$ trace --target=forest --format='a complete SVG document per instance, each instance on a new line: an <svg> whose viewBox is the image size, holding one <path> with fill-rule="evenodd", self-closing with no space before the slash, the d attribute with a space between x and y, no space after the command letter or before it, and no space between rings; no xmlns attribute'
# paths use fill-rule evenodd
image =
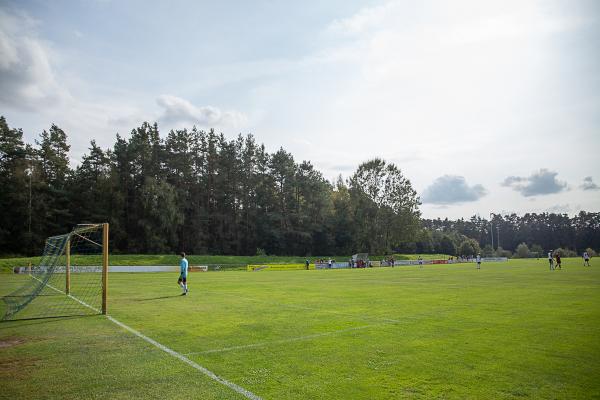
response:
<svg viewBox="0 0 600 400"><path fill-rule="evenodd" d="M257 254L310 256L315 255L348 255L359 251L381 255L395 253L441 253L453 255L470 255L476 253L526 256L561 247L576 253L588 248L600 250L600 213L582 212L575 216L550 213L515 215L495 215L490 221L475 215L467 220L423 219L419 210L420 202L417 192L398 166L377 158L363 162L346 180L341 176L331 183L307 159L299 162L283 148L271 153L250 134L229 139L213 130L183 129L169 131L163 138L157 124L144 123L125 137L117 134L112 148L102 149L92 139L87 153L72 166L67 134L55 124L42 132L33 144L24 142L22 129L10 128L4 117L0 117L0 255L39 255L46 237L64 233L81 223L110 222L111 251L115 253L170 253L182 251L194 254L252 255Z"/></svg>

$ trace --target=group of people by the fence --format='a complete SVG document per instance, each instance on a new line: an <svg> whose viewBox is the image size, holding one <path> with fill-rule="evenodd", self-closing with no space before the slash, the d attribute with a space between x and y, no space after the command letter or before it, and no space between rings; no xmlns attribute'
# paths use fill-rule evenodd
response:
<svg viewBox="0 0 600 400"><path fill-rule="evenodd" d="M449 261L461 263L459 262L469 262L476 261L476 256L472 255L460 255L458 256L453 256L449 257Z"/></svg>
<svg viewBox="0 0 600 400"><path fill-rule="evenodd" d="M330 259L327 260L323 259L319 259L315 260L315 265L319 265L324 266L324 265L328 266L326 267L331 269L336 263L335 259L330 258ZM307 258L306 262L307 270L310 263L310 262Z"/></svg>
<svg viewBox="0 0 600 400"><path fill-rule="evenodd" d="M382 259L380 262L380 266L387 266L394 267L395 265L395 261L394 257L387 257L389 258Z"/></svg>
<svg viewBox="0 0 600 400"><path fill-rule="evenodd" d="M394 267L396 263L395 257L388 257L373 263L367 259L357 259L351 258L347 262L336 262L334 258L324 259L318 259L314 260L315 268L320 269L345 268L366 268L374 266L387 266ZM477 264L478 270L483 259L479 253L477 256L467 256L463 255L459 256L452 256L447 259L442 261L445 263L466 263L473 262ZM550 270L562 269L562 263L560 251L549 250L548 255ZM582 256L584 262L584 266L590 266L590 260L591 256L586 250ZM411 264L414 263L422 267L424 263L423 257L419 256L416 262L412 261ZM305 262L305 267L308 271L311 262L308 258ZM434 260L433 263L435 263L441 260ZM399 264L408 263L405 261Z"/></svg>
<svg viewBox="0 0 600 400"><path fill-rule="evenodd" d="M371 267L370 261L366 260L359 259L355 260L351 258L346 262L336 262L336 260L332 258L328 259L318 259L314 260L315 267L318 269L322 269L345 268L362 268ZM309 270L310 263L311 263L309 259L305 259L305 269Z"/></svg>

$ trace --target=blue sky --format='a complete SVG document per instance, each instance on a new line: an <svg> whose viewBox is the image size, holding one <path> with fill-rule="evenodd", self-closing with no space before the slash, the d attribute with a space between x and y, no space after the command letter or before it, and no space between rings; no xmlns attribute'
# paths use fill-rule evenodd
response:
<svg viewBox="0 0 600 400"><path fill-rule="evenodd" d="M398 165L422 197L424 217L464 217L501 212L557 212L600 211L600 73L600 3L593 1L419 1L235 2L90 0L86 1L0 1L0 107L11 126L22 127L29 142L55 122L68 133L75 164L94 138L103 148L113 145L116 132L125 135L143 121L158 121L162 132L181 127L215 128L230 137L251 132L272 151L282 146L300 160L309 159L331 180L338 175L349 176L360 162L379 156Z"/></svg>

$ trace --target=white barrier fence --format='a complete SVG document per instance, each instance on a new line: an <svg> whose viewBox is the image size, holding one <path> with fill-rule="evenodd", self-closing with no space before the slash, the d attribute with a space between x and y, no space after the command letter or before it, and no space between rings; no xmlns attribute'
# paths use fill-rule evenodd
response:
<svg viewBox="0 0 600 400"><path fill-rule="evenodd" d="M450 264L471 263L475 263L477 259L473 258L467 259L461 259L439 260L421 260L422 264ZM485 257L481 258L481 262L507 262L509 258L503 257ZM420 261L418 260L399 260L394 262L394 265L419 265Z"/></svg>
<svg viewBox="0 0 600 400"><path fill-rule="evenodd" d="M151 272L172 272L177 273L181 270L179 266L109 266L109 272L114 273L135 273L142 272L146 273ZM98 273L102 271L102 266L71 266L70 269L71 273ZM45 273L47 269L46 267L37 267L17 267L13 268L13 272L19 274L25 274L31 272L35 274ZM188 271L195 272L208 272L208 266L204 266L190 266ZM64 266L58 266L54 268L54 273L65 273L66 267Z"/></svg>
<svg viewBox="0 0 600 400"><path fill-rule="evenodd" d="M471 263L475 263L477 259L473 258L465 259L424 260L395 260L393 264L395 266L400 266L426 264L448 264ZM328 263L316 263L315 265L316 269L332 269L351 268L350 263L346 262L339 263L335 262L330 268ZM503 257L485 257L480 260L484 263L489 262L507 262L509 258ZM382 261L374 260L369 262L371 267L388 267L393 265L388 261Z"/></svg>
<svg viewBox="0 0 600 400"><path fill-rule="evenodd" d="M315 263L315 268L318 269L339 269L350 268L350 263L348 262L336 262L332 264L330 268L328 263Z"/></svg>
<svg viewBox="0 0 600 400"><path fill-rule="evenodd" d="M109 272L114 273L136 273L141 272L145 273L160 272L168 272L179 273L179 266L109 266ZM450 260L421 260L423 264L444 264L475 263L476 259L454 259ZM102 270L102 266L71 266L71 273L100 273ZM334 262L330 268L328 263L315 263L315 269L346 269L351 267L350 262ZM32 272L36 274L47 272L45 267L14 267L13 272L17 274L26 274ZM419 260L398 260L394 262L394 266L419 265ZM507 262L509 258L503 257L486 257L481 259L483 263L490 262ZM190 266L189 272L207 272L210 268L206 265L202 266ZM391 266L389 262L374 261L370 261L371 267ZM65 273L65 266L56 266L53 273ZM219 270L216 266L214 269Z"/></svg>

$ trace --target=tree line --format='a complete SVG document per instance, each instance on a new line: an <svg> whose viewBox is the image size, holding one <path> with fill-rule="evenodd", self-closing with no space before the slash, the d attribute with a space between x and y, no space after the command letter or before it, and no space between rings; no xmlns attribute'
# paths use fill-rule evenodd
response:
<svg viewBox="0 0 600 400"><path fill-rule="evenodd" d="M500 253L498 246L512 250L522 243L547 249L561 246L577 251L590 247L600 250L600 213L582 213L572 218L564 214L494 215L491 221L475 216L467 220L421 219L419 198L411 183L396 165L380 159L366 161L348 178L330 182L308 161L298 162L282 148L271 154L251 135L240 135L231 140L213 130L183 129L170 131L163 139L156 124L144 123L131 131L128 138L117 135L111 149L102 149L92 139L89 149L75 168L71 166L67 134L55 124L42 132L33 144L24 143L22 130L9 127L4 117L0 119L0 255L38 255L46 237L66 232L79 223L109 222L111 226L111 251L119 253L165 253L183 251L195 254L250 255L261 253L277 255L348 255L359 251L381 255L395 252L470 255L480 251L490 255ZM501 238L491 247L491 232Z"/></svg>
<svg viewBox="0 0 600 400"><path fill-rule="evenodd" d="M581 211L576 215L570 218L567 214L547 213L527 213L521 216L514 213L505 215L497 214L492 214L489 220L476 215L468 219L451 220L447 219L422 219L422 225L426 233L418 243L420 247L425 248L431 247L435 242L435 236L432 232L442 236L446 235L453 241L456 253L449 252L445 254L468 254L460 251L460 247L467 237L474 240L480 246L475 250L479 250L486 255L495 255L510 256L515 252L519 257L541 255L549 250L562 249L564 254L571 255L579 254L588 249L600 251L600 213ZM447 241L449 251L453 248Z"/></svg>
<svg viewBox="0 0 600 400"><path fill-rule="evenodd" d="M108 221L111 225L111 251L126 253L161 253L181 251L197 254L253 255L257 253L285 255L350 254L358 250L380 254L390 251L413 238L420 225L419 201L415 191L396 165L377 159L362 163L349 179L331 183L308 161L298 162L282 148L271 154L249 134L228 141L223 134L195 129L171 130L163 140L156 124L145 123L133 130L127 139L118 135L112 148L104 150L93 141L78 166L72 168L69 161L69 146L66 133L56 125L42 132L33 145L24 143L22 130L8 127L5 117L0 117L0 183L3 189L0 195L0 254L37 254L47 236L66 232L76 224Z"/></svg>

